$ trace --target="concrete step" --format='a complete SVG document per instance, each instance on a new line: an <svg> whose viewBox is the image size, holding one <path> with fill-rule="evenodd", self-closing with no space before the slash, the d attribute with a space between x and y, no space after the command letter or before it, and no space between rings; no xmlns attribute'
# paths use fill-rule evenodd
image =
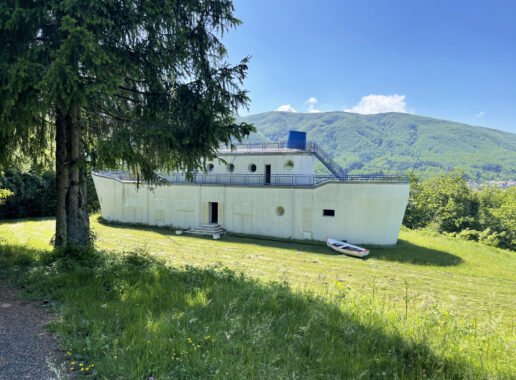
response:
<svg viewBox="0 0 516 380"><path fill-rule="evenodd" d="M200 227L196 227L189 230L209 231L218 231L223 230L225 229L219 226L220 227L212 228Z"/></svg>
<svg viewBox="0 0 516 380"><path fill-rule="evenodd" d="M199 226L185 231L185 233L195 235L204 235L208 236L215 235L224 235L227 231L222 227L218 224L214 223L211 223L207 224L202 224Z"/></svg>
<svg viewBox="0 0 516 380"><path fill-rule="evenodd" d="M202 236L208 236L219 235L223 235L223 233L219 233L203 232L199 232L188 230L184 232L186 233L185 234L197 235Z"/></svg>

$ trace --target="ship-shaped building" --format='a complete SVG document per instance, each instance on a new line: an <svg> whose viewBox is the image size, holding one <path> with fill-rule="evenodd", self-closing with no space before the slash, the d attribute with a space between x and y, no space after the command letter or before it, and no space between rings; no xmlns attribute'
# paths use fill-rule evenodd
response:
<svg viewBox="0 0 516 380"><path fill-rule="evenodd" d="M396 244L408 199L410 185L407 176L387 175L347 175L318 145L306 141L306 135L302 132L291 131L287 143L246 144L220 148L218 152L219 158L208 164L202 173L197 173L190 179L183 173L174 173L164 176L166 184L151 188L145 185L136 186L136 182L123 172L98 172L92 173L101 208L102 215L106 220L160 226L168 226L207 234L224 231L244 234L297 239L325 240L326 236L355 243L390 245ZM328 174L315 174L315 162L321 162Z"/></svg>

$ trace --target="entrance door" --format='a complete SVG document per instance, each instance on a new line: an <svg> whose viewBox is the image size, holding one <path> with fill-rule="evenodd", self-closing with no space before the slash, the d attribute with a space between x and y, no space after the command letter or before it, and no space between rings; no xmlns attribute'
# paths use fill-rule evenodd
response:
<svg viewBox="0 0 516 380"><path fill-rule="evenodd" d="M271 182L271 165L265 165L265 184L270 184Z"/></svg>
<svg viewBox="0 0 516 380"><path fill-rule="evenodd" d="M218 223L218 203L216 202L211 202L210 205L211 205L210 216L210 223Z"/></svg>

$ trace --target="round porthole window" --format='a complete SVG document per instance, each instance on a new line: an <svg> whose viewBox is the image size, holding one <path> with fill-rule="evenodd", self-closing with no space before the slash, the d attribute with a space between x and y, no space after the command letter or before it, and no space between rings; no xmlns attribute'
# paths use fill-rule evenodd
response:
<svg viewBox="0 0 516 380"><path fill-rule="evenodd" d="M209 172L213 172L214 170L214 165L213 163L209 163L207 166L207 171Z"/></svg>
<svg viewBox="0 0 516 380"><path fill-rule="evenodd" d="M234 172L235 168L234 164L228 164L227 167L228 172Z"/></svg>
<svg viewBox="0 0 516 380"><path fill-rule="evenodd" d="M255 164L253 163L251 164L250 164L248 168L249 172L253 172L252 173L256 172L257 168Z"/></svg>
<svg viewBox="0 0 516 380"><path fill-rule="evenodd" d="M284 215L285 211L285 210L282 206L278 206L276 209L276 213L279 217L280 216Z"/></svg>
<svg viewBox="0 0 516 380"><path fill-rule="evenodd" d="M294 165L294 162L292 160L288 160L285 164L285 168L287 168L289 170L293 169Z"/></svg>

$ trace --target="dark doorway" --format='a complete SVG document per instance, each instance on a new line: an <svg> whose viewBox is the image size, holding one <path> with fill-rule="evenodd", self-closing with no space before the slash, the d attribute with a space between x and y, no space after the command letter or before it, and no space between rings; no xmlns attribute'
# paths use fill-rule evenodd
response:
<svg viewBox="0 0 516 380"><path fill-rule="evenodd" d="M265 165L265 184L270 184L271 182L271 165Z"/></svg>
<svg viewBox="0 0 516 380"><path fill-rule="evenodd" d="M211 212L210 223L218 223L218 203L216 202L211 202Z"/></svg>

